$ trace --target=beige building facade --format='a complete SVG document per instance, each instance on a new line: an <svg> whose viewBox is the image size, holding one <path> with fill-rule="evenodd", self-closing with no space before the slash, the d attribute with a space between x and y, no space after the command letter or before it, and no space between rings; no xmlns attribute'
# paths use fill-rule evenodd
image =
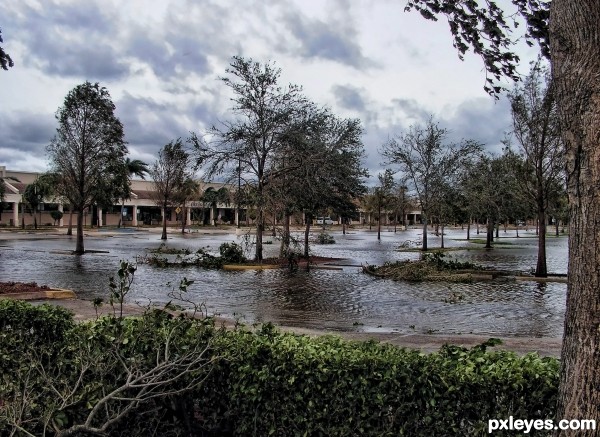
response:
<svg viewBox="0 0 600 437"><path fill-rule="evenodd" d="M153 181L133 180L131 187L131 198L107 208L103 208L95 206L84 212L84 225L107 226L115 226L119 224L127 226L158 225L162 223L162 216L166 213L168 226L175 226L185 221L187 226L193 223L206 224L236 224L240 219L245 220L245 212L242 208L239 215L235 203L217 204L214 208L204 202L196 201L187 202L185 209L174 207L164 210L156 205L153 194L155 193ZM35 217L38 224L45 225L63 226L68 225L70 214L68 202L60 198L44 199L36 211L31 211L23 201L23 196L26 186L34 182L39 177L40 173L9 170L0 165L0 177L4 179L5 191L4 202L0 211L0 225L15 227L32 225ZM199 181L201 193L224 188L231 192L235 189L232 185L221 183L207 183ZM61 220L55 221L52 217L52 211L60 211L64 213ZM76 212L71 219L74 225L76 222Z"/></svg>

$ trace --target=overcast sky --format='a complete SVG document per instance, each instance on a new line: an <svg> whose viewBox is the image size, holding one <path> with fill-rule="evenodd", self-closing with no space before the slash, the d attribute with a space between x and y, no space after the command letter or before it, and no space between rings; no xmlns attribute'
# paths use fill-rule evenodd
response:
<svg viewBox="0 0 600 437"><path fill-rule="evenodd" d="M403 13L405 1L369 0L86 0L72 1L44 0L1 0L0 23L5 48L16 64L7 72L0 70L0 165L20 171L45 171L48 161L45 149L57 127L54 115L70 89L87 80L108 87L123 125L132 159L153 162L160 147L178 137L187 138L190 131L201 133L214 123L231 118L229 90L219 81L234 54L262 62L273 61L282 71L282 83L293 83L303 86L305 94L316 103L330 107L338 116L361 118L365 132L364 142L367 153L365 164L374 175L382 168L377 150L386 139L402 132L413 123L424 123L431 115L452 133L452 140L475 139L496 152L505 132L510 130L510 111L505 98L497 102L483 91L485 77L479 57L468 55L462 63L452 45L446 21L428 22L417 13ZM522 58L522 73L528 72L527 63L537 56L537 49L517 48Z"/></svg>

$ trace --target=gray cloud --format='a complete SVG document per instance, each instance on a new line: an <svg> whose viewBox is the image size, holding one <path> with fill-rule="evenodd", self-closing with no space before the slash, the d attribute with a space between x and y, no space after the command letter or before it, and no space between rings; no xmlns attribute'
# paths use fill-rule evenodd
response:
<svg viewBox="0 0 600 437"><path fill-rule="evenodd" d="M53 114L42 114L18 111L12 113L0 112L0 132L2 132L2 147L13 150L14 154L22 152L30 152L35 155L39 156L45 154L45 148L49 143L55 133L57 124Z"/></svg>
<svg viewBox="0 0 600 437"><path fill-rule="evenodd" d="M450 117L442 119L444 124L451 132L452 137L456 140L465 139L472 139L481 142L487 150L493 153L499 153L501 150L501 141L504 137L506 132L512 128L512 122L510 109L510 105L506 99L502 99L492 104L491 98L480 98L467 100L459 105L455 113Z"/></svg>
<svg viewBox="0 0 600 437"><path fill-rule="evenodd" d="M354 34L351 32L345 33L339 29L341 27L319 20L311 20L297 12L295 13L290 13L285 18L286 23L293 36L301 43L299 55L305 58L315 58L328 60L337 62L357 68L365 68L373 65L373 62L364 56L361 49L353 39Z"/></svg>
<svg viewBox="0 0 600 437"><path fill-rule="evenodd" d="M336 85L331 89L338 105L346 109L361 111L365 111L366 109L365 96L363 98L364 90L348 85Z"/></svg>
<svg viewBox="0 0 600 437"><path fill-rule="evenodd" d="M91 80L103 80L123 77L129 73L129 67L111 40L118 31L116 18L107 15L106 9L93 2L59 3L52 0L39 5L39 9L25 2L17 3L0 10L3 15L7 15L13 23L14 38L26 45L27 51L24 61L26 65L32 65L51 75L83 78Z"/></svg>

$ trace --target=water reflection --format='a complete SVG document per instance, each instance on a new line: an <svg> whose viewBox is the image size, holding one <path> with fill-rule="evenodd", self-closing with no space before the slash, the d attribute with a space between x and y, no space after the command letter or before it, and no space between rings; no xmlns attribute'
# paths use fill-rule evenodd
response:
<svg viewBox="0 0 600 437"><path fill-rule="evenodd" d="M418 230L397 232L383 232L381 242L377 242L375 232L357 231L345 235L335 234L336 244L312 247L315 255L343 258L341 271L321 270L290 272L282 270L228 272L200 269L193 267L181 269L158 269L145 265L139 266L131 296L133 300L163 302L168 300L167 292L176 286L184 276L196 282L189 288L189 297L198 302L204 302L210 312L230 317L240 316L247 322L266 321L298 327L395 332L473 333L487 335L544 336L561 336L566 284L522 282L483 282L471 284L430 283L410 284L377 279L362 274L357 266L362 263L379 264L388 261L419 258L419 253L396 251L403 241L421 239ZM81 297L89 299L107 295L108 278L115 273L120 259L130 260L161 244L158 234L134 233L108 237L87 238L86 248L110 252L75 256L67 253L74 247L74 240L62 239L16 240L0 242L0 272L3 280L36 281L54 286L74 289ZM509 244L491 250L460 250L450 254L455 258L506 269L527 270L535 266L537 251L536 238L513 238L510 234L500 240ZM222 242L242 240L234 235L187 234L169 239L168 247L197 249L203 247L216 252ZM549 271L566 274L567 252L567 238L548 238L547 254ZM444 238L447 246L461 248L467 246L464 231L452 230ZM276 241L265 247L265 256L275 255L279 249ZM429 244L434 247L440 240L432 234Z"/></svg>

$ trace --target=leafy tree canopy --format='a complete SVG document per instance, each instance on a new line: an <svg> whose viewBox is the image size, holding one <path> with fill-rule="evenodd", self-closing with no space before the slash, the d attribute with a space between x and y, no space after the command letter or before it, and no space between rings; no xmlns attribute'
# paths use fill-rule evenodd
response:
<svg viewBox="0 0 600 437"><path fill-rule="evenodd" d="M538 0L512 0L517 13L511 15L493 1L460 0L456 1L438 0L409 0L405 9L406 11L417 10L425 18L436 22L441 14L446 17L454 39L453 44L457 49L461 60L469 49L482 58L487 73L493 77L486 77L485 91L497 97L503 88L497 84L503 76L516 81L520 79L516 69L519 63L519 58L512 50L516 40L512 36L513 31L519 27L521 17L526 21L525 39L528 45L533 45L533 41L537 41L545 58L550 58L548 25L550 1Z"/></svg>

